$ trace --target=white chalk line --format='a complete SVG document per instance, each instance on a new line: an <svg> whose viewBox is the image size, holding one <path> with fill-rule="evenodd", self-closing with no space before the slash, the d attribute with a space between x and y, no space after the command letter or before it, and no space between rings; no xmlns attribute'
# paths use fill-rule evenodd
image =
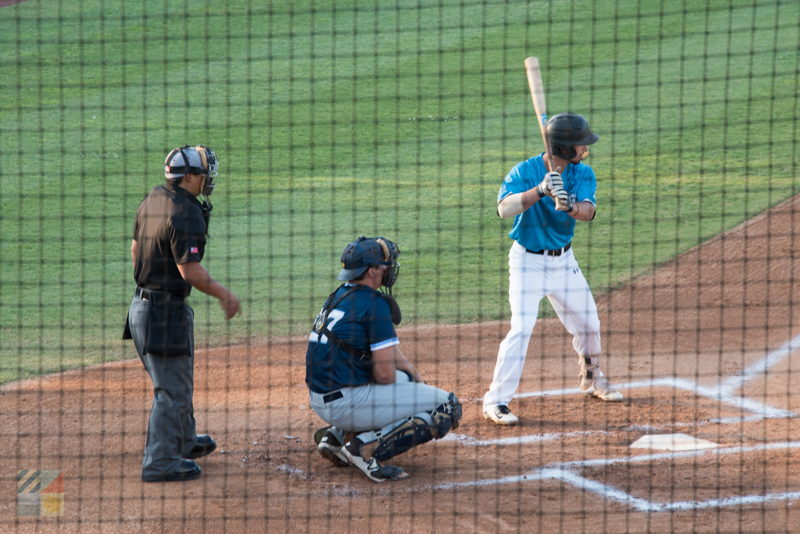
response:
<svg viewBox="0 0 800 534"><path fill-rule="evenodd" d="M679 459L705 455L720 455L800 448L800 441L745 446L659 453L624 457L573 461L537 469L528 473L498 478L438 484L433 489L444 490L464 487L508 484L550 479L564 482L577 488L597 494L607 500L611 500L645 512L651 512L728 507L800 499L800 492L771 493L762 495L733 496L700 501L656 502L634 496L620 489L582 476L574 471L576 469L620 463L637 463ZM734 417L713 419L706 422L674 423L668 426L700 426L713 423L724 424L765 419L795 417L793 412L772 407L760 402L733 394L752 379L767 373L770 368L784 360L800 347L800 334L754 364L712 388L702 386L693 381L677 377L668 377L616 385L620 389L628 389L654 387L669 387L687 391L754 413L748 417ZM455 435L450 438L471 446L508 445L541 442L591 434L609 433L604 431L588 432L555 433L488 440L479 440L463 435ZM545 397L580 394L578 388L519 393L515 398Z"/></svg>
<svg viewBox="0 0 800 534"><path fill-rule="evenodd" d="M557 441L572 437L588 436L607 435L612 433L607 431L573 431L575 432L559 433L531 434L498 439L480 440L464 434L450 433L436 443L456 441L461 445L470 446L501 446L527 444L549 441Z"/></svg>
<svg viewBox="0 0 800 534"><path fill-rule="evenodd" d="M613 458L584 460L558 463L543 467L524 474L488 479L442 483L429 488L419 488L414 491L447 490L470 487L512 484L545 480L557 480L571 485L579 489L600 495L603 499L617 502L644 512L652 512L727 507L800 499L800 492L790 492L735 496L698 501L657 502L637 497L611 485L602 483L582 476L574 471L582 468L607 466L612 464L643 463L665 460L676 460L702 456L721 456L726 455L800 448L800 441L792 441L747 446L659 453Z"/></svg>
<svg viewBox="0 0 800 534"><path fill-rule="evenodd" d="M769 406L759 402L732 394L732 392L789 356L795 349L800 348L800 334L741 373L723 382L717 387L711 388L699 385L694 381L677 377L665 377L641 381L618 384L617 389L640 389L656 387L667 387L687 391L729 405L742 411L750 411L754 415L711 419L707 421L679 422L662 425L632 426L620 431L651 431L672 428L699 427L711 424L737 424L762 420L766 418L786 418L796 416L793 412ZM579 432L536 434L489 440L477 440L467 435L450 433L442 441L456 441L469 446L491 446L516 445L559 440L566 438L590 435L609 434L605 431L586 431ZM578 388L560 389L529 392L517 394L514 398L548 397L583 394Z"/></svg>
<svg viewBox="0 0 800 534"><path fill-rule="evenodd" d="M716 390L721 395L728 395L739 389L752 379L762 374L766 374L767 370L789 356L795 351L800 349L800 334L770 353L761 360L751 365L737 375L735 375L720 383Z"/></svg>
<svg viewBox="0 0 800 534"><path fill-rule="evenodd" d="M728 387L724 389L719 387L711 388L699 385L695 382L684 378L674 377L659 378L635 382L615 384L616 389L638 389L658 387L666 387L688 391L734 407L743 410L749 411L767 418L782 418L795 416L793 412L769 406L765 404L754 400L731 394ZM550 397L567 395L582 394L578 388L561 389L529 392L517 394L514 398ZM752 373L745 381L752 379L756 373Z"/></svg>
<svg viewBox="0 0 800 534"><path fill-rule="evenodd" d="M560 480L580 489L600 495L605 500L611 500L631 507L642 512L659 512L679 510L691 510L741 506L800 499L800 492L771 493L763 495L751 495L735 496L697 501L656 502L636 497L618 488L589 479L568 471L554 471L550 472L550 478Z"/></svg>
<svg viewBox="0 0 800 534"><path fill-rule="evenodd" d="M612 458L601 458L571 461L554 464L550 467L569 469L604 466L616 464L644 463L665 460L683 459L700 456L722 456L730 454L735 454L759 452L767 452L776 450L800 448L800 441L790 441L786 442L780 442L730 447L722 447L711 449L702 449L683 451L671 451L656 453L635 455Z"/></svg>
<svg viewBox="0 0 800 534"><path fill-rule="evenodd" d="M456 442L460 445L476 447L477 446L510 446L552 441L560 441L567 438L580 437L596 437L602 435L611 435L612 431L596 430L589 431L578 431L559 433L529 434L504 438L480 440L468 435L451 432L441 439L432 443L434 444ZM713 418L706 421L682 422L670 423L662 425L634 425L622 428L615 432L653 432L679 428L697 428L709 425L732 424L738 424L761 421L765 418L762 414L743 417Z"/></svg>

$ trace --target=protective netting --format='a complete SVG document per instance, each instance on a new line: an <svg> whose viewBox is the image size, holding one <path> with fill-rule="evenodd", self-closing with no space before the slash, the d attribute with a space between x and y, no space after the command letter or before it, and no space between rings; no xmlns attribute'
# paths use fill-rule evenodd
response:
<svg viewBox="0 0 800 534"><path fill-rule="evenodd" d="M795 0L404 1L284 2L168 0L0 0L0 488L1 532L309 531L532 532L789 532L798 524L798 398L793 393L800 324L798 153L800 4ZM398 345L428 384L457 394L464 408L460 427L391 460L411 476L377 484L352 467L336 468L319 453L312 435L326 423L309 406L305 358L312 322L337 282L342 249L359 236L385 236L399 247L400 274L392 292L402 311ZM217 300L193 289L195 351L193 409L198 433L212 434L218 449L197 461L204 473L194 482L144 483L142 465L154 387L132 342L120 339L136 286L130 255L137 207L154 186L164 183L164 159L171 149L189 144L210 146L221 161L202 266L241 299L241 313L227 322ZM510 250L515 219L497 217L498 192L514 166L544 151L522 61L539 57L548 113L579 112L600 137L585 162L596 174L596 217L550 241L547 217L516 235L528 252ZM581 394L578 351L598 358L622 402L607 402ZM497 426L483 414L504 401L520 422ZM519 344L493 372L504 350L515 298ZM592 297L565 276L584 276L596 303L601 348L595 353ZM529 251L561 248L568 241L572 248L557 256ZM486 401L494 376L500 392Z"/></svg>

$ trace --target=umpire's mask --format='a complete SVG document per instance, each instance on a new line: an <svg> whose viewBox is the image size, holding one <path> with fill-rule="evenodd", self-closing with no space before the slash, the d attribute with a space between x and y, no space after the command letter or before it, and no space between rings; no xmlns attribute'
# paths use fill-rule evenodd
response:
<svg viewBox="0 0 800 534"><path fill-rule="evenodd" d="M191 146L187 145L173 150L167 155L165 162L165 179L178 183L187 174L195 174L204 176L204 184L201 193L207 197L211 195L215 187L215 183L219 162L213 150L205 146Z"/></svg>

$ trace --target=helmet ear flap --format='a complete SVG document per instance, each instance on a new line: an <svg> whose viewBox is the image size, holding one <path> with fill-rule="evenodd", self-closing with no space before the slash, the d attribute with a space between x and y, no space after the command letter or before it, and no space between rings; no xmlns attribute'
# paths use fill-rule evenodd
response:
<svg viewBox="0 0 800 534"><path fill-rule="evenodd" d="M577 152L574 146L570 146L554 145L552 148L553 155L568 161L573 159L577 154Z"/></svg>

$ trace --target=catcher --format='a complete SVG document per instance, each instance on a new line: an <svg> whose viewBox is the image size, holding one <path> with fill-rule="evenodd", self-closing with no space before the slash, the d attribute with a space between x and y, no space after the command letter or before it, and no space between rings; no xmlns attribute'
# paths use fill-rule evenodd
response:
<svg viewBox="0 0 800 534"><path fill-rule="evenodd" d="M345 282L328 297L315 320L309 339L306 356L306 378L312 410L330 425L318 430L315 435L319 453L337 466L353 466L374 482L403 479L409 475L401 468L383 463L417 445L439 438L458 426L463 408L454 394L426 384L419 372L402 352L394 326L402 320L399 308L391 295L391 289L397 279L399 250L394 243L384 237L368 238L362 236L346 246L341 256L342 268L337 279ZM387 292L378 291L383 285Z"/></svg>

